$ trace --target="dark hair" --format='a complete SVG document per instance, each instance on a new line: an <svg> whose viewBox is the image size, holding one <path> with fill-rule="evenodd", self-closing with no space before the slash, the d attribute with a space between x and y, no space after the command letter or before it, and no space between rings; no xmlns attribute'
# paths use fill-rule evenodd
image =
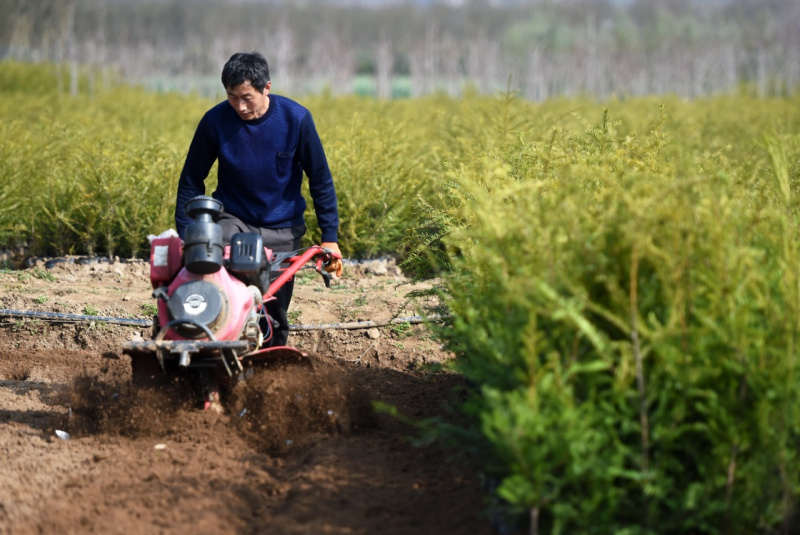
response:
<svg viewBox="0 0 800 535"><path fill-rule="evenodd" d="M231 56L227 63L224 65L221 77L223 86L227 89L235 87L248 81L257 91L263 91L270 79L269 68L267 60L258 52L251 53L237 53Z"/></svg>

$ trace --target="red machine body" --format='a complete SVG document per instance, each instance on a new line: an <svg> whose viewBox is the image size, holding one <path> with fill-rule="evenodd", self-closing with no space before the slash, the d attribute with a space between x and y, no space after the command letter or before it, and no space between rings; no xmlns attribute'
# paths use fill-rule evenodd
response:
<svg viewBox="0 0 800 535"><path fill-rule="evenodd" d="M182 240L177 236L170 236L168 237L156 237L151 242L150 265L150 279L154 289L172 281L177 274L183 267L183 247Z"/></svg>
<svg viewBox="0 0 800 535"><path fill-rule="evenodd" d="M254 301L254 291L241 281L231 276L225 268L211 274L194 274L182 267L167 287L166 293L168 297L172 297L179 289L192 282L202 281L214 286L223 300L221 313L217 321L213 325L212 331L218 340L236 340L240 338L246 322L255 312L254 307L261 307L261 300ZM190 315L196 311L199 315L207 309L207 303L197 298L195 293L195 299L189 299L183 306L185 311ZM158 318L161 325L167 325L172 319L168 305L169 301L161 299L158 302ZM185 340L190 338L173 329L166 333L164 339L169 340ZM261 297L256 291L255 298Z"/></svg>
<svg viewBox="0 0 800 535"><path fill-rule="evenodd" d="M331 276L322 270L323 264L333 259L333 252L318 246L288 253L276 254L264 246L259 233L240 233L233 236L230 244L221 244L221 231L209 216L221 212L221 205L209 197L201 196L187 202L187 213L196 213L195 224L188 229L186 239L182 241L177 235L157 237L151 240L150 276L158 311L153 321L152 340L124 342L122 351L130 356L134 382L149 383L176 374L184 375L196 371L209 399L214 397L219 377L240 377L246 365L278 358L305 358L304 354L296 349L284 346L271 346L273 320L267 313L265 305L281 287L312 260L328 287Z"/></svg>

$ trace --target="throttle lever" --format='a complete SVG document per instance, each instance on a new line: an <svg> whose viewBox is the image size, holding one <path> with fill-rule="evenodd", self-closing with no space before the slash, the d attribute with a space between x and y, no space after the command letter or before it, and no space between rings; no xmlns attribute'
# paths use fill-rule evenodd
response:
<svg viewBox="0 0 800 535"><path fill-rule="evenodd" d="M328 272L322 269L323 259L320 257L316 259L315 268L318 273L322 276L326 288L330 288L331 276ZM330 262L330 260L324 263L326 264Z"/></svg>

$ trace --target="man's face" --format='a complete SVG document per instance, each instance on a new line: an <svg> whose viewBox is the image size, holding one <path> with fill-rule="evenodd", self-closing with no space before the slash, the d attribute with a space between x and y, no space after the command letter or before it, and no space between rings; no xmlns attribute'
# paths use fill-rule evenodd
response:
<svg viewBox="0 0 800 535"><path fill-rule="evenodd" d="M263 92L260 92L251 85L249 81L233 87L226 88L228 101L237 113L243 120L248 121L256 119L264 115L268 109L269 101L268 96L271 86L271 82L267 82Z"/></svg>

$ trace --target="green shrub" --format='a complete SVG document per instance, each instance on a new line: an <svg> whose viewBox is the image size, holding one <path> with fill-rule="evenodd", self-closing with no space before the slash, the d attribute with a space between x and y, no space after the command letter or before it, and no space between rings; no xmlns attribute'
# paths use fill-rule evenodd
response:
<svg viewBox="0 0 800 535"><path fill-rule="evenodd" d="M148 250L146 235L173 226L174 192L182 163L181 155L191 138L190 113L202 114L198 99L184 99L175 95L155 96L136 89L120 87L101 95L71 97L46 90L55 86L52 81L35 92L37 99L18 89L10 90L0 100L0 173L0 198L8 209L0 213L0 244L26 243L33 254L64 254L69 253L137 256ZM19 66L8 62L0 64L0 73L20 73Z"/></svg>
<svg viewBox="0 0 800 535"><path fill-rule="evenodd" d="M350 97L334 101L308 102L317 120L336 186L341 224L339 235L340 245L347 254L358 258L370 258L389 253L397 253L408 221L412 219L413 204L418 197L430 196L435 183L436 170L431 159L429 132L416 116L411 116L400 106L364 98ZM308 211L307 221L310 232L307 241L318 243L320 238L313 209ZM339 117L344 110L350 110L346 117ZM310 198L306 185L306 199Z"/></svg>
<svg viewBox="0 0 800 535"><path fill-rule="evenodd" d="M671 119L662 114L639 128L646 136L604 117L597 126L575 115L585 128L578 134L556 125L550 136L524 136L490 158L485 153L451 174L439 215L457 222L441 240L447 264L446 297L453 321L437 334L458 357L456 366L475 386L465 407L472 424L458 430L442 426L442 433L480 455L506 507L536 521L539 532L648 533L748 533L797 530L795 505L800 497L798 390L796 342L800 329L800 260L796 217L798 138L784 133L747 145L747 154L701 151L668 129Z"/></svg>

